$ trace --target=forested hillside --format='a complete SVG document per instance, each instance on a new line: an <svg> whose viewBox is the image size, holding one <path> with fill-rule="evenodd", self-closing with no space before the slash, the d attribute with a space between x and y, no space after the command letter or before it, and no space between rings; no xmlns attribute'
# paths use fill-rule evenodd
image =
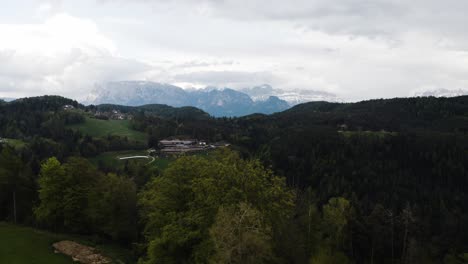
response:
<svg viewBox="0 0 468 264"><path fill-rule="evenodd" d="M286 111L271 115L256 114L239 118L214 118L195 108L175 108L159 105L136 107L105 105L85 107L71 100L58 97L39 97L0 103L0 220L35 226L57 232L71 232L116 242L132 250L135 262L150 263L461 263L468 262L468 151L468 96L451 98L403 98L346 103L314 102L298 105ZM158 141L166 138L191 138L208 142L227 142L231 147L194 155L182 155L165 160L169 166L155 166L142 162L122 161L121 166L112 167L96 160L117 151L141 151L147 148L158 149ZM94 132L106 128L106 134ZM113 131L114 126L126 131Z"/></svg>

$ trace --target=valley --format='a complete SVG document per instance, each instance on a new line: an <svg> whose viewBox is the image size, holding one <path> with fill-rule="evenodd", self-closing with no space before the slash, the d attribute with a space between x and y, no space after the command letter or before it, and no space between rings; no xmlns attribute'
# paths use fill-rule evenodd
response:
<svg viewBox="0 0 468 264"><path fill-rule="evenodd" d="M467 224L466 170L468 142L468 97L440 98L431 97L380 99L354 103L314 102L302 104L275 114L254 114L236 118L214 117L195 107L176 107L154 104L139 106L106 105L86 106L56 95L20 99L0 105L0 220L0 236L11 237L11 245L0 239L7 251L0 254L0 260L28 263L17 250L38 256L39 263L68 263L70 259L53 253L52 244L64 239L96 247L109 257L116 253L130 263L156 263L160 258L176 263L200 258L216 261L225 257L226 251L218 242L254 248L255 261L261 253L264 263L276 258L279 263L320 263L320 259L337 263L417 263L421 259L444 264L463 263L468 241L462 227ZM236 232L252 239L246 241L224 236L228 232ZM119 245L115 250L107 251L107 245ZM250 223L254 223L255 233L249 230ZM23 240L35 242L35 247Z"/></svg>
<svg viewBox="0 0 468 264"><path fill-rule="evenodd" d="M468 264L468 0L375 0L198 0L18 0L1 2L0 19L0 264L381 264Z"/></svg>

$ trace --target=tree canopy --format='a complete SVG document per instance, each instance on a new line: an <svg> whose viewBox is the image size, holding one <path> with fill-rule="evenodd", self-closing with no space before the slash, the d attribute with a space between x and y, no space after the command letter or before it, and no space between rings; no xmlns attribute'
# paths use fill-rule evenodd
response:
<svg viewBox="0 0 468 264"><path fill-rule="evenodd" d="M261 221L258 227L264 234L258 236L258 243L270 244L268 227L272 228L273 237L279 226L291 216L293 205L294 193L286 187L284 180L272 174L272 172L263 168L257 160L246 161L241 159L235 152L225 150L217 153L207 158L194 156L181 158L175 162L159 177L153 180L140 195L139 203L142 208L143 218L146 223L145 234L149 243L147 263L198 263L211 258L214 255L220 256L227 253L218 251L227 249L215 245L215 241L219 241L219 226L225 224L223 219L228 215L249 212L250 221ZM230 241L227 243L242 243L242 241ZM262 247L274 247L273 243ZM233 208L234 211L219 208ZM215 239L210 234L211 227L211 232Z"/></svg>

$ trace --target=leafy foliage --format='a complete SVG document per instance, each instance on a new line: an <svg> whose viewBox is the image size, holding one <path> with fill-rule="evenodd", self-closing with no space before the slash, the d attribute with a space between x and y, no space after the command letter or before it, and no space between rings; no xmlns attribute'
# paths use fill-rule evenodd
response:
<svg viewBox="0 0 468 264"><path fill-rule="evenodd" d="M270 227L265 223L261 212L252 208L250 204L241 203L236 206L228 208L220 207L216 216L216 220L210 230L210 237L213 241L215 254L210 261L214 263L269 263L273 257L273 252L271 244L272 236Z"/></svg>
<svg viewBox="0 0 468 264"><path fill-rule="evenodd" d="M240 118L212 118L200 111L190 108L177 109L163 106L126 107L116 106L82 106L68 99L57 97L31 98L0 104L0 136L20 140L22 147L12 148L0 143L0 219L22 223L39 225L56 230L67 230L82 234L93 234L105 239L117 240L133 248L142 262L155 263L259 262L292 263L464 263L468 246L468 233L462 228L468 224L468 195L465 190L468 183L468 96L453 98L400 98L385 100L373 100L350 104L315 102L299 105L287 111L271 115L252 115ZM203 157L181 157L163 172L136 162L126 162L121 166L106 165L98 161L99 170L80 156L99 161L107 152L135 149L136 144L127 138L107 134L94 137L69 128L84 125L86 115L99 108L116 109L134 116L125 126L147 135L147 147L157 147L158 141L168 137L195 138L212 142L224 141L232 144L232 150ZM65 104L73 105L76 111L64 111ZM143 139L137 146L141 149L146 145Z"/></svg>
<svg viewBox="0 0 468 264"><path fill-rule="evenodd" d="M136 190L135 184L131 181L112 174L105 175L99 172L87 160L80 158L71 158L63 165L55 158L50 158L42 165L39 180L39 194L40 204L35 210L35 214L38 221L50 226L57 230L65 230L86 233L92 231L106 235L116 240L130 240L135 238Z"/></svg>
<svg viewBox="0 0 468 264"><path fill-rule="evenodd" d="M154 179L140 196L140 205L142 206L143 218L146 223L145 233L149 242L147 263L167 263L198 262L208 259L215 253L212 239L209 231L215 220L218 210L222 206L232 206L242 202L249 203L265 217L265 224L273 227L273 233L280 224L289 217L293 204L293 193L287 189L283 180L273 175L262 167L258 161L245 161L233 152L223 151L208 159L200 157L184 157L171 164L161 177Z"/></svg>

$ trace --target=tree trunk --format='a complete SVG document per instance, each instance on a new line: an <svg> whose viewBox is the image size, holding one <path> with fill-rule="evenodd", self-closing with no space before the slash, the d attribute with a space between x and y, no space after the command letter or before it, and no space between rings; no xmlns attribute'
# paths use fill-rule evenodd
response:
<svg viewBox="0 0 468 264"><path fill-rule="evenodd" d="M406 220L405 224L405 228L403 242L403 246L401 258L402 259L402 263L406 263L406 253L407 245L408 229L408 224Z"/></svg>
<svg viewBox="0 0 468 264"><path fill-rule="evenodd" d="M391 263L393 264L394 262L394 216L392 211L391 210L387 210L387 214L390 220L391 228Z"/></svg>
<svg viewBox="0 0 468 264"><path fill-rule="evenodd" d="M15 225L17 222L17 218L16 203L16 191L13 191L13 209L14 221Z"/></svg>
<svg viewBox="0 0 468 264"><path fill-rule="evenodd" d="M392 259L391 263L393 264L394 262L394 226L393 217L392 215L391 222L391 251Z"/></svg>
<svg viewBox="0 0 468 264"><path fill-rule="evenodd" d="M310 240L311 226L311 206L309 201L308 216L308 228L307 241L307 245L309 249L310 247L311 242L310 244L310 242L311 238Z"/></svg>

